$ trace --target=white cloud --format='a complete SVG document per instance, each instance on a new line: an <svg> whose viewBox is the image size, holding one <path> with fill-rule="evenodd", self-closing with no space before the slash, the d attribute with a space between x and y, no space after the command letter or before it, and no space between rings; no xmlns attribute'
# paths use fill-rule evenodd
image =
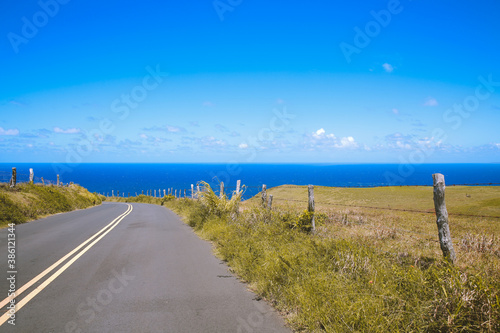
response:
<svg viewBox="0 0 500 333"><path fill-rule="evenodd" d="M54 127L54 131L55 133L68 134L76 134L81 132L81 130L77 128L70 128L65 130L58 127Z"/></svg>
<svg viewBox="0 0 500 333"><path fill-rule="evenodd" d="M19 130L15 129L9 129L5 130L4 128L0 127L0 135L16 136L19 135Z"/></svg>
<svg viewBox="0 0 500 333"><path fill-rule="evenodd" d="M499 150L500 148L500 143L495 143L494 146L496 146Z"/></svg>
<svg viewBox="0 0 500 333"><path fill-rule="evenodd" d="M382 66L386 72L391 73L393 72L394 68L391 64L386 63L385 62Z"/></svg>
<svg viewBox="0 0 500 333"><path fill-rule="evenodd" d="M173 126L171 126L167 125L166 128L168 132L172 132L175 133L183 131L183 129L179 127Z"/></svg>
<svg viewBox="0 0 500 333"><path fill-rule="evenodd" d="M223 140L218 139L212 136L209 136L201 138L201 142L202 146L207 147L223 147L227 146L227 143Z"/></svg>
<svg viewBox="0 0 500 333"><path fill-rule="evenodd" d="M326 134L326 131L322 128L320 128L320 129L312 133L312 136L316 139L318 140L323 139L334 139L336 138L334 134Z"/></svg>
<svg viewBox="0 0 500 333"><path fill-rule="evenodd" d="M140 137L143 139L147 139L149 137L145 134L143 133L139 135L141 136Z"/></svg>
<svg viewBox="0 0 500 333"><path fill-rule="evenodd" d="M248 148L248 144L244 143L240 143L238 147L241 149L247 149Z"/></svg>
<svg viewBox="0 0 500 333"><path fill-rule="evenodd" d="M432 97L428 97L424 103L424 106L428 106L432 107L437 106L439 105L438 101L436 99Z"/></svg>
<svg viewBox="0 0 500 333"><path fill-rule="evenodd" d="M355 140L352 136L348 136L350 137L344 137L340 140L340 144L337 144L336 147L339 148L357 148L358 146L358 145Z"/></svg>
<svg viewBox="0 0 500 333"><path fill-rule="evenodd" d="M319 135L325 134L325 130L322 128L316 131L316 135L321 136Z"/></svg>
<svg viewBox="0 0 500 333"><path fill-rule="evenodd" d="M405 143L401 141L396 141L396 145L398 148L405 149L412 149L411 145L409 143Z"/></svg>
<svg viewBox="0 0 500 333"><path fill-rule="evenodd" d="M397 115L399 114L399 110L395 108L394 109L393 107L392 112Z"/></svg>

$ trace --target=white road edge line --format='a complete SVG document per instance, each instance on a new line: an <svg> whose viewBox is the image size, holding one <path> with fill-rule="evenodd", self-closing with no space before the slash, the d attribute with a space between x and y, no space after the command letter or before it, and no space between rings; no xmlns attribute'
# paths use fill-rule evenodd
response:
<svg viewBox="0 0 500 333"><path fill-rule="evenodd" d="M17 291L15 297L19 296L24 291L46 275L61 263L80 249L93 239L103 232L107 228L112 225L107 231L94 241L66 264L34 290L19 302L16 306L15 312L19 311L23 306L27 303L55 279L80 257L92 247L100 240L123 220L126 216L130 214L133 209L132 205L128 204L128 209L109 224L103 228L98 232L51 266L27 283ZM11 315L10 310L0 317L0 326L4 324ZM2 303L1 308L11 300L11 297L7 297Z"/></svg>

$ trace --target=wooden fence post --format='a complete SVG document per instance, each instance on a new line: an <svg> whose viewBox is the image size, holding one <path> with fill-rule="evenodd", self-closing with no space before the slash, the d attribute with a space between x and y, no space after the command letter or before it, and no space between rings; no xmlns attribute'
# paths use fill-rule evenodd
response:
<svg viewBox="0 0 500 333"><path fill-rule="evenodd" d="M273 194L269 195L268 202L268 209L271 210L272 208L273 195L271 195Z"/></svg>
<svg viewBox="0 0 500 333"><path fill-rule="evenodd" d="M61 175L57 174L57 186L60 186L60 176Z"/></svg>
<svg viewBox="0 0 500 333"><path fill-rule="evenodd" d="M114 190L112 190L112 197L114 197Z"/></svg>
<svg viewBox="0 0 500 333"><path fill-rule="evenodd" d="M446 260L450 261L452 263L456 262L456 257L452 242L448 221L448 214L445 202L445 180L443 174L436 173L432 175L433 179L433 184L434 202L436 215L440 246L444 256Z"/></svg>
<svg viewBox="0 0 500 333"><path fill-rule="evenodd" d="M186 194L187 190L185 188L184 191L184 198L188 197L187 196Z"/></svg>
<svg viewBox="0 0 500 333"><path fill-rule="evenodd" d="M262 200L262 206L265 207L266 207L267 201L267 187L264 183L262 186L262 192L261 196Z"/></svg>
<svg viewBox="0 0 500 333"><path fill-rule="evenodd" d="M194 197L194 184L191 184L191 198L193 201Z"/></svg>
<svg viewBox="0 0 500 333"><path fill-rule="evenodd" d="M241 184L241 180L237 180L236 187L236 195L239 195L240 191Z"/></svg>
<svg viewBox="0 0 500 333"><path fill-rule="evenodd" d="M174 197L177 198L177 188L175 191Z"/></svg>
<svg viewBox="0 0 500 333"><path fill-rule="evenodd" d="M12 176L10 182L10 187L15 187L17 182L17 171L16 167L13 167L12 170Z"/></svg>
<svg viewBox="0 0 500 333"><path fill-rule="evenodd" d="M196 199L199 199L200 187L200 186L198 183L197 186Z"/></svg>
<svg viewBox="0 0 500 333"><path fill-rule="evenodd" d="M224 194L224 184L222 181L220 184L220 192L219 197L222 198L223 198Z"/></svg>
<svg viewBox="0 0 500 333"><path fill-rule="evenodd" d="M45 178L41 177L42 185L45 185L44 179Z"/></svg>
<svg viewBox="0 0 500 333"><path fill-rule="evenodd" d="M117 191L117 197L119 197L119 193L120 193L118 189Z"/></svg>
<svg viewBox="0 0 500 333"><path fill-rule="evenodd" d="M313 185L309 185L308 188L308 211L311 212L312 212L312 218L311 222L312 226L312 230L314 233L315 229L315 210L314 191L314 187Z"/></svg>
<svg viewBox="0 0 500 333"><path fill-rule="evenodd" d="M29 169L30 173L29 180L30 184L34 184L34 173L33 168L31 168Z"/></svg>

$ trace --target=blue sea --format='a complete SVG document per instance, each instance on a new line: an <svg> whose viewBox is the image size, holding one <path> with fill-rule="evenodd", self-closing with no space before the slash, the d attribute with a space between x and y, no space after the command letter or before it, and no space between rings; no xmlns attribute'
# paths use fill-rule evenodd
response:
<svg viewBox="0 0 500 333"><path fill-rule="evenodd" d="M234 190L237 179L248 187L243 198L248 198L258 193L264 183L268 188L285 184L348 187L400 186L417 185L432 185L432 173L444 173L446 185L471 184L469 185L485 184L500 185L500 164L423 164L419 165L399 164L272 164L113 164L79 164L81 165L26 163L0 163L0 182L9 182L12 167L17 167L18 181L28 181L30 168L34 169L36 182L41 182L41 176L47 182L55 183L59 173L62 183L72 182L82 185L91 191L111 196L111 192L133 196L149 190L173 188L179 190L185 190L190 195L191 184L195 184L199 181L206 181L218 190L219 181L224 182L227 190Z"/></svg>

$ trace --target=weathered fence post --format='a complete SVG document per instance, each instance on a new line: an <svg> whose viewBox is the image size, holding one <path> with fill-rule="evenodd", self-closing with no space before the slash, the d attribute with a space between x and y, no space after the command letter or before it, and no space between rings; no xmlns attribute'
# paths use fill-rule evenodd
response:
<svg viewBox="0 0 500 333"><path fill-rule="evenodd" d="M177 198L177 188L175 191L174 197Z"/></svg>
<svg viewBox="0 0 500 333"><path fill-rule="evenodd" d="M163 189L163 195L165 198L166 194L166 189Z"/></svg>
<svg viewBox="0 0 500 333"><path fill-rule="evenodd" d="M60 186L60 176L61 175L57 174L57 186Z"/></svg>
<svg viewBox="0 0 500 333"><path fill-rule="evenodd" d="M30 173L29 180L30 184L34 184L34 173L33 168L31 168L29 169Z"/></svg>
<svg viewBox="0 0 500 333"><path fill-rule="evenodd" d="M191 184L191 198L193 201L194 197L194 184Z"/></svg>
<svg viewBox="0 0 500 333"><path fill-rule="evenodd" d="M434 202L436 215L440 246L444 256L446 260L450 261L452 263L456 262L456 257L452 242L448 221L448 214L445 201L445 180L443 174L436 173L432 175L433 179L433 184Z"/></svg>
<svg viewBox="0 0 500 333"><path fill-rule="evenodd" d="M265 207L266 207L267 201L267 187L264 183L262 186L262 195L261 193L262 201L262 206Z"/></svg>
<svg viewBox="0 0 500 333"><path fill-rule="evenodd" d="M315 210L314 191L314 187L313 185L309 185L308 188L308 211L311 212L312 212L312 218L311 222L312 226L312 230L314 233L315 229Z"/></svg>
<svg viewBox="0 0 500 333"><path fill-rule="evenodd" d="M198 183L197 186L196 198L199 199L200 187L200 186Z"/></svg>
<svg viewBox="0 0 500 333"><path fill-rule="evenodd" d="M16 167L13 167L12 170L12 176L10 182L10 187L15 187L17 182L17 171Z"/></svg>
<svg viewBox="0 0 500 333"><path fill-rule="evenodd" d="M117 197L119 197L119 193L120 193L118 189L117 191Z"/></svg>
<svg viewBox="0 0 500 333"><path fill-rule="evenodd" d="M237 180L236 187L236 195L239 195L240 191L241 184L241 180Z"/></svg>
<svg viewBox="0 0 500 333"><path fill-rule="evenodd" d="M271 210L272 208L273 195L271 195L273 194L269 195L268 202L268 209Z"/></svg>
<svg viewBox="0 0 500 333"><path fill-rule="evenodd" d="M222 198L223 198L224 194L224 184L222 181L220 184L220 192L219 197Z"/></svg>
<svg viewBox="0 0 500 333"><path fill-rule="evenodd" d="M44 179L45 178L41 177L42 185L45 185Z"/></svg>
<svg viewBox="0 0 500 333"><path fill-rule="evenodd" d="M185 199L187 197L186 192L187 194L187 190L185 189L184 189L184 197Z"/></svg>
<svg viewBox="0 0 500 333"><path fill-rule="evenodd" d="M156 197L156 188L154 191L154 197Z"/></svg>
<svg viewBox="0 0 500 333"><path fill-rule="evenodd" d="M112 197L114 197L114 190L112 190Z"/></svg>

